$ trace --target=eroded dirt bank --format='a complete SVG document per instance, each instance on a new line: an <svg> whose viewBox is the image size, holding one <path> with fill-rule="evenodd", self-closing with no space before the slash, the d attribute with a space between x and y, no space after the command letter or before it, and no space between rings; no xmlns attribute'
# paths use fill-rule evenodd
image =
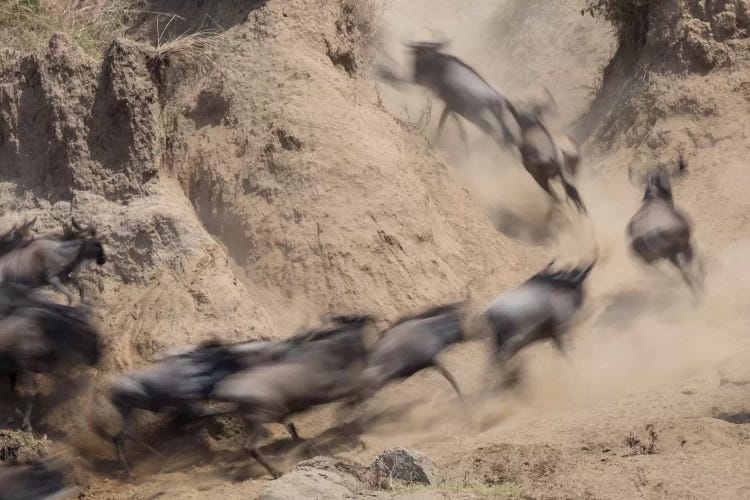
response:
<svg viewBox="0 0 750 500"><path fill-rule="evenodd" d="M165 348L211 337L242 338L285 336L321 311L370 311L390 320L428 304L469 296L477 305L532 273L550 257L592 245L572 237L539 247L510 240L493 227L491 206L508 204L544 216L546 203L537 188L516 171L520 168L472 131L471 154L466 155L449 126L441 143L430 146L432 127L422 135L409 124L427 101L418 91L402 96L369 79L373 12L346 8L336 0L271 1L264 3L219 2L210 9L155 1L152 11L180 11L171 36L201 25L207 14L224 29L213 43L212 62L206 74L191 76L157 70L154 50L125 40L111 44L101 60L92 60L64 35L54 37L44 58L3 51L0 61L0 197L4 226L37 215L40 230L54 227L71 213L95 222L106 239L111 265L87 272L86 294L94 298L107 340L107 360L96 378L147 362ZM462 3L395 1L383 12L385 48L396 53L399 39L426 24L454 38L451 49L515 98L544 83L561 102L560 124L576 122L576 132L588 138L582 186L600 256L583 320L574 330L571 358L563 361L546 346L533 347L522 357L530 363L524 395L472 406L476 425L468 428L448 389L434 373L424 373L379 395L370 407L395 411L417 394L422 403L398 419L382 422L364 435L369 450L360 453L345 440L318 436L313 444L365 463L386 446L415 446L434 457L443 485L427 490L382 493L387 496L474 498L496 494L541 498L741 498L750 494L746 369L750 277L742 261L748 247L748 206L743 183L747 141L746 2L663 1L649 13L649 32L640 45L618 52L607 25L580 15L576 1L475 1ZM84 495L95 498L255 497L267 481L256 468L242 469L235 426L223 421L200 433L200 446L169 443L168 460L143 459L139 480L124 482L115 474L106 442L88 443L77 475ZM675 199L691 214L708 278L705 298L697 304L670 274L655 277L635 263L624 249L624 226L640 202L640 188L628 182L627 168L642 169L681 154L688 160L688 175L676 182ZM454 351L446 361L469 393L477 389L485 367L485 346L476 343ZM65 406L49 417L44 427L64 441L85 440L86 427L77 408ZM325 411L299 419L305 436L323 435L331 421ZM152 38L152 23L145 17L133 30L133 37Z"/></svg>

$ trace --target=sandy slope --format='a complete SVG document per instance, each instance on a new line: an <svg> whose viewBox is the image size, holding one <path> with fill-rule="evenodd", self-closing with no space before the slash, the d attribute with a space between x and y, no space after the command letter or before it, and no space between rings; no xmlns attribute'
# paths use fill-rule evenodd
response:
<svg viewBox="0 0 750 500"><path fill-rule="evenodd" d="M369 448L362 453L344 438L328 439L326 410L299 418L299 426L320 450L334 450L367 463L385 446L415 446L433 456L445 485L407 494L413 498L476 498L484 491L476 485L506 484L509 494L540 498L750 498L750 433L748 411L750 273L746 272L748 206L745 177L748 67L739 55L731 68L716 68L707 74L659 72L605 105L609 112L588 144L582 191L593 218L542 249L510 241L494 232L481 207L523 210L531 222L545 219L549 205L508 156L475 133L467 156L449 126L436 152L396 123L385 110L405 120L404 102L412 118L426 100L417 90L406 97L379 86L383 110L371 82L332 65L329 54L355 51L356 42L335 29L340 13L333 2L270 2L222 36L222 71L179 94L165 112L172 117L170 151L160 195L181 208L173 217L200 226L176 234L211 234L232 260L231 269L248 286L239 295L260 306L283 336L307 315L328 308L371 308L391 318L403 310L468 292L477 305L536 270L544 253L579 258L598 245L600 262L590 282L590 295L580 324L573 331L570 359L562 359L548 346L536 346L521 357L528 362L523 392L487 403L471 400L472 424L467 424L447 384L433 373L423 373L380 394L369 406L369 412L398 411L408 402L420 402L405 414L383 420L363 434ZM455 52L512 95L524 95L536 83L545 83L561 101L561 124L585 109L614 46L606 26L580 16L575 2L560 0L437 2L398 0L386 12L386 48L394 55L399 37L415 31L423 22L454 37ZM689 158L689 174L675 184L675 198L695 220L697 244L708 275L704 299L697 303L669 268L661 275L636 264L624 249L624 226L639 204L641 192L627 181L626 168L674 158L679 150ZM202 446L167 443L168 461L143 459L140 479L123 484L105 461L80 474L85 494L93 498L245 498L257 495L267 479L247 480L247 472L239 468L230 426L201 433ZM447 355L447 364L471 395L485 373L486 346L475 342ZM638 446L625 443L630 434L648 445L648 425L656 434L654 454L637 454ZM136 323L154 321L148 293L144 291L144 313ZM223 317L212 306L195 317ZM119 340L125 347L140 345L137 336ZM168 289L195 290L180 279ZM177 279L169 273L148 291ZM8 201L3 204L19 212L30 207ZM224 277L209 297L223 294Z"/></svg>

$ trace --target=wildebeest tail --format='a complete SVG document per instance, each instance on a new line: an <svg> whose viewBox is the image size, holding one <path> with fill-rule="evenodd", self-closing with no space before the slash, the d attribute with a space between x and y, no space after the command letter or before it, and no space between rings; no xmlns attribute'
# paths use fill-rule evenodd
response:
<svg viewBox="0 0 750 500"><path fill-rule="evenodd" d="M587 210L578 190L575 186L562 176L561 181L566 194L574 203L579 211L587 215Z"/></svg>

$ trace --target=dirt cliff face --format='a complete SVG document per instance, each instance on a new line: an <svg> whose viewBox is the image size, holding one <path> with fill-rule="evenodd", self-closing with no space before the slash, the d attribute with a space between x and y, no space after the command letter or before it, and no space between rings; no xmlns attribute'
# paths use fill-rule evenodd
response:
<svg viewBox="0 0 750 500"><path fill-rule="evenodd" d="M215 335L245 338L276 333L261 308L251 301L244 286L236 280L222 250L201 225L176 182L161 173L165 132L158 90L148 68L149 52L123 40L111 44L100 64L90 60L63 35L55 35L43 60L33 56L4 59L0 87L0 155L2 187L0 202L8 224L26 217L38 216L38 231L57 230L60 222L72 214L97 226L110 257L108 265L85 272L87 297L95 301L108 338L108 366L120 369L151 357L155 351L174 344L196 342Z"/></svg>
<svg viewBox="0 0 750 500"><path fill-rule="evenodd" d="M230 256L244 269L247 280L281 316L288 314L288 301L300 299L311 311L352 309L371 311L391 317L418 306L459 297L488 284L498 288L514 279L521 260L513 245L496 232L465 191L452 181L445 165L429 152L423 140L407 132L380 107L371 83L356 77L365 68L366 53L356 15L343 3L327 1L272 2L252 13L247 22L223 34L214 73L196 85L183 90L169 108L172 121L169 164L206 228L225 244Z"/></svg>

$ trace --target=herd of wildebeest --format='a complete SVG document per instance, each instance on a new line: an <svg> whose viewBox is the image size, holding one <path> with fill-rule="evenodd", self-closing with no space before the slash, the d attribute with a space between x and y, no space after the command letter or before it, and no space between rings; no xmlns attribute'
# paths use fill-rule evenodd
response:
<svg viewBox="0 0 750 500"><path fill-rule="evenodd" d="M123 419L111 442L124 474L130 474L125 445L128 439L154 451L134 428L133 411L142 410L167 415L177 427L220 414L240 415L247 424L248 437L243 449L275 477L280 473L261 453L258 446L268 423L283 423L293 439L300 439L290 417L322 404L340 403L343 410L355 408L391 382L404 379L424 369L435 368L461 397L457 381L437 358L446 348L474 337L467 334L467 322L483 317L490 329L492 362L502 367L522 348L548 338L564 352L564 336L584 300L584 284L597 258L569 269L556 269L553 262L516 288L502 292L478 315L467 316L465 303L444 304L399 320L378 333L377 341L368 342L366 332L375 329L375 318L366 314L330 314L321 318L320 325L285 340L254 340L232 343L216 340L174 351L150 365L113 378L108 397ZM31 433L35 375L43 374L64 380L66 373L76 365L96 366L101 356L101 337L75 277L87 263L106 264L105 252L94 227L81 227L74 219L59 232L35 236L32 232L33 220L16 226L0 236L0 374L9 378L13 400L10 404L24 429ZM409 43L414 62L410 79L398 76L393 68L379 67L378 76L392 84L416 83L433 91L445 104L438 130L452 114L466 139L458 115L477 126L503 147L515 147L527 172L557 203L561 201L549 183L557 178L583 217L587 211L574 182L580 160L579 147L568 135L552 133L543 118L550 104L510 102L466 64L442 51L446 42ZM663 259L672 263L696 295L700 291L703 273L694 271L690 221L673 203L669 169L660 165L645 175L643 203L626 228L633 253L648 264ZM40 463L27 466L0 466L0 498L44 497L63 488L62 475ZM67 297L67 304L56 303L37 289L48 286ZM17 383L24 388L24 404L18 409ZM70 285L78 287L80 300L68 291ZM684 173L685 163L679 160L679 172ZM488 110L496 124L482 114Z"/></svg>

